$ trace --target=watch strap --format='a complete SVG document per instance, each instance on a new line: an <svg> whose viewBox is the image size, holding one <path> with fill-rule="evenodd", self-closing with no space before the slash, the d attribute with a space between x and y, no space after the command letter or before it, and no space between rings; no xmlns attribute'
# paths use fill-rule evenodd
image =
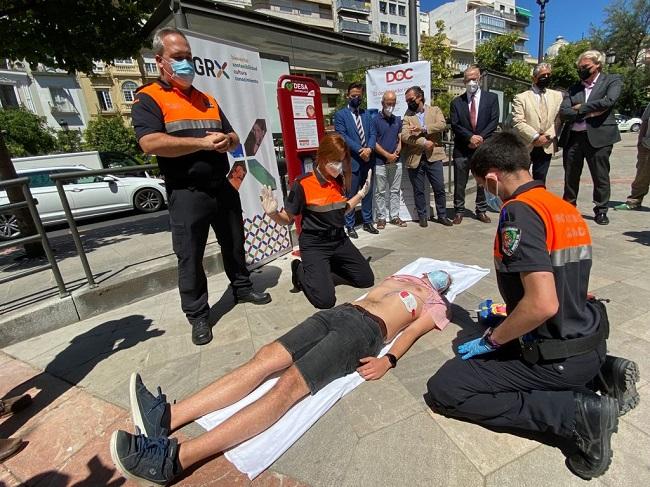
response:
<svg viewBox="0 0 650 487"><path fill-rule="evenodd" d="M396 356L390 353L386 353L385 356L388 358L391 365L391 368L395 368L397 364L398 358L397 360Z"/></svg>

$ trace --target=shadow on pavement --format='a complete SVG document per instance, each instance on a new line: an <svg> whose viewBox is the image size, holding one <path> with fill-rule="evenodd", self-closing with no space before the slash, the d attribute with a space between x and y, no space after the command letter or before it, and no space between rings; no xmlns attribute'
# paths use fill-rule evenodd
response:
<svg viewBox="0 0 650 487"><path fill-rule="evenodd" d="M71 388L81 381L103 360L118 352L131 348L139 343L164 334L163 330L149 329L153 321L141 315L131 315L124 318L103 323L73 338L67 347L59 352L45 368L43 372L18 385L8 392L5 397L19 396L33 389L40 390L34 395L32 405L21 413L11 416L0 425L0 437L5 438L10 437L22 427L28 420L53 403Z"/></svg>
<svg viewBox="0 0 650 487"><path fill-rule="evenodd" d="M627 232L623 232L623 235L633 238L629 242L638 243L645 246L650 246L650 231L629 231Z"/></svg>
<svg viewBox="0 0 650 487"><path fill-rule="evenodd" d="M73 483L70 482L70 475L52 470L41 473L27 480L23 481L23 485L33 487L47 486L50 487L96 487L100 486L111 487L117 487L126 483L126 479L122 478L111 480L115 473L113 466L107 466L103 465L98 457L94 456L87 464L88 473L86 477Z"/></svg>

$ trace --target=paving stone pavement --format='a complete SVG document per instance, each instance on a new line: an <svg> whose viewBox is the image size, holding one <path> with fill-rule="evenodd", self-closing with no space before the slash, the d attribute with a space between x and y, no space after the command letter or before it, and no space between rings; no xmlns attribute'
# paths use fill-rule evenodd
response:
<svg viewBox="0 0 650 487"><path fill-rule="evenodd" d="M209 277L213 318L220 318L214 329L215 340L202 348L193 345L174 290L4 348L0 356L0 396L32 391L36 402L27 410L0 423L0 437L21 436L29 442L24 450L0 466L0 485L76 486L131 485L115 472L108 451L108 439L115 428L132 428L128 413L127 381L131 372L138 369L148 385L160 384L170 400L182 398L246 361L261 346L285 332L314 311L302 294L290 294L290 256L284 256L253 273L257 288L270 290L274 301L266 306L234 305L223 274ZM381 380L362 384L332 408L272 466L252 483L219 455L177 483L189 486L403 486L570 486L587 484L567 471L561 451L555 447L436 415L423 402L426 381L444 361L453 356L452 342L478 331L471 318L479 300L499 297L493 270L485 279L457 298L453 323L442 332L432 332L419 340L398 365ZM591 181L586 170L582 180L579 206L588 221L594 242L594 262L589 290L609 300L611 328L610 351L639 362L641 405L622 418L613 440L614 460L608 472L589 486L650 485L650 388L646 375L650 368L650 281L648 274L650 235L648 211L610 212L611 225L600 227L591 220ZM371 263L378 281L421 255L492 268L491 247L497 219L490 225L468 218L452 229L432 223L426 230L412 223L405 230L389 226L376 237L361 231L356 243L366 255L374 255ZM612 156L612 202L624 201L634 174L635 157L634 136L626 133ZM549 189L562 192L562 159L554 159L549 178ZM362 292L342 285L337 288L338 303L353 300ZM193 424L178 434L191 438L202 431Z"/></svg>

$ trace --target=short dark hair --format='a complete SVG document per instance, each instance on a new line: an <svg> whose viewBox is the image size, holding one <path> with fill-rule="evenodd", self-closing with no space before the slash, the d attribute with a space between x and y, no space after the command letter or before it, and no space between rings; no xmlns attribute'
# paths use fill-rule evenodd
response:
<svg viewBox="0 0 650 487"><path fill-rule="evenodd" d="M363 84L357 81L350 83L347 88L347 92L348 96L349 94L352 89L361 89L363 93L365 87L364 86Z"/></svg>
<svg viewBox="0 0 650 487"><path fill-rule="evenodd" d="M420 86L416 85L414 85L406 90L405 94L411 92L411 91L415 93L416 97L422 97L424 101L425 97L424 92Z"/></svg>
<svg viewBox="0 0 650 487"><path fill-rule="evenodd" d="M470 165L473 175L485 178L491 167L507 173L513 173L520 170L529 170L530 162L530 151L518 134L512 131L504 131L495 134L481 144L471 158Z"/></svg>

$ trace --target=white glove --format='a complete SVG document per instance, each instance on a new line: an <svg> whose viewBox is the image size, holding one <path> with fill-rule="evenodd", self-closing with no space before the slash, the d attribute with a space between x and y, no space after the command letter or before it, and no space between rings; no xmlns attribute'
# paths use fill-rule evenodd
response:
<svg viewBox="0 0 650 487"><path fill-rule="evenodd" d="M260 194L260 198L262 206L266 214L270 215L274 214L278 212L278 203L273 195L273 192L270 186L263 185Z"/></svg>
<svg viewBox="0 0 650 487"><path fill-rule="evenodd" d="M359 189L357 194L362 198L364 198L368 193L370 189L372 178L373 172L372 174L372 169L370 169L367 176L366 180L363 186Z"/></svg>

